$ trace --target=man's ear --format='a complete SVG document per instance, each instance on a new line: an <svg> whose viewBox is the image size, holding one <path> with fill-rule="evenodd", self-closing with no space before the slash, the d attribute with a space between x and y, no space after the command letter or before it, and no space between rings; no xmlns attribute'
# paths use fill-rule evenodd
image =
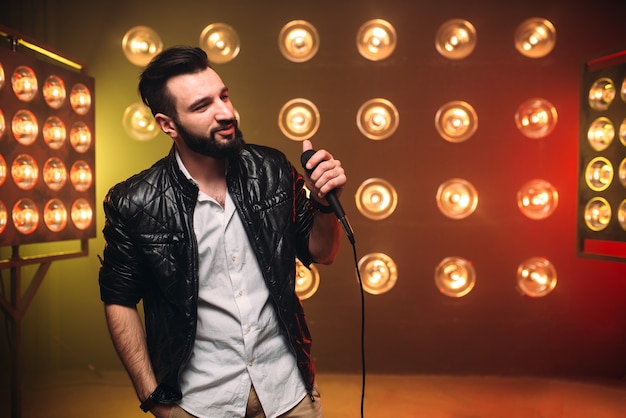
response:
<svg viewBox="0 0 626 418"><path fill-rule="evenodd" d="M167 135L173 138L173 137L177 136L176 126L172 119L168 116L162 113L157 113L154 117L157 124L162 131Z"/></svg>

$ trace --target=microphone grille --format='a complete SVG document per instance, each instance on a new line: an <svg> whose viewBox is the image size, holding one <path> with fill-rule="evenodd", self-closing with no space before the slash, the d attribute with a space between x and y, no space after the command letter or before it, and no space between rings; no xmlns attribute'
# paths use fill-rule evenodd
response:
<svg viewBox="0 0 626 418"><path fill-rule="evenodd" d="M306 164L311 157L316 151L311 149L311 150L304 151L301 156L301 163L303 168L310 174L311 170L306 169Z"/></svg>

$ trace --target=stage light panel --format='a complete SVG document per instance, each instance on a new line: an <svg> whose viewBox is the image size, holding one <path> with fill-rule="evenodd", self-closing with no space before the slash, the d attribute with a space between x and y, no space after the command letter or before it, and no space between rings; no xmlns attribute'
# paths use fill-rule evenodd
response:
<svg viewBox="0 0 626 418"><path fill-rule="evenodd" d="M582 64L581 74L578 158L578 169L577 254L581 256L608 259L618 261L626 261L626 235L622 224L623 202L626 197L626 166L626 142L623 137L626 132L626 50L619 50L614 52L586 59Z"/></svg>
<svg viewBox="0 0 626 418"><path fill-rule="evenodd" d="M94 80L82 71L24 52L21 48L11 49L0 47L0 66L2 73L0 84L0 227L0 246L92 238L96 235L94 214L95 194L95 150L93 134L95 125L94 104ZM10 77L10 82L4 82L5 75Z"/></svg>

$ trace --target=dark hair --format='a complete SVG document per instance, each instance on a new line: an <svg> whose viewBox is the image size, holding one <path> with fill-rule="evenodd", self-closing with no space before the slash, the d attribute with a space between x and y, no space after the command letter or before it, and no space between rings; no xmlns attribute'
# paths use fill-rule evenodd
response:
<svg viewBox="0 0 626 418"><path fill-rule="evenodd" d="M140 79L138 87L139 93L144 104L150 108L153 115L157 113L162 113L172 117L177 117L174 101L167 91L166 86L167 81L171 78L178 75L195 73L202 71L211 66L206 53L200 47L182 46L175 46L164 50L153 58L140 75Z"/></svg>

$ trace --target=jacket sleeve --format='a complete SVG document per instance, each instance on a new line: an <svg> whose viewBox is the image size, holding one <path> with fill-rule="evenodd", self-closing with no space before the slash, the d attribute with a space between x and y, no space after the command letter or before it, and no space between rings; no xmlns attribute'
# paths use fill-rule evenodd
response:
<svg viewBox="0 0 626 418"><path fill-rule="evenodd" d="M141 299L143 295L143 285L139 277L139 258L134 244L128 233L129 229L125 227L126 222L119 209L119 200L115 200L114 193L110 191L104 201L105 224L103 230L105 241L104 253L99 275L99 280L101 299L105 304L118 304L126 306L135 306Z"/></svg>
<svg viewBox="0 0 626 418"><path fill-rule="evenodd" d="M305 183L303 177L293 169L295 192L295 197L294 202L295 207L296 233L296 251L298 259L307 267L311 265L314 261L309 251L308 241L313 224L313 211L304 187Z"/></svg>

